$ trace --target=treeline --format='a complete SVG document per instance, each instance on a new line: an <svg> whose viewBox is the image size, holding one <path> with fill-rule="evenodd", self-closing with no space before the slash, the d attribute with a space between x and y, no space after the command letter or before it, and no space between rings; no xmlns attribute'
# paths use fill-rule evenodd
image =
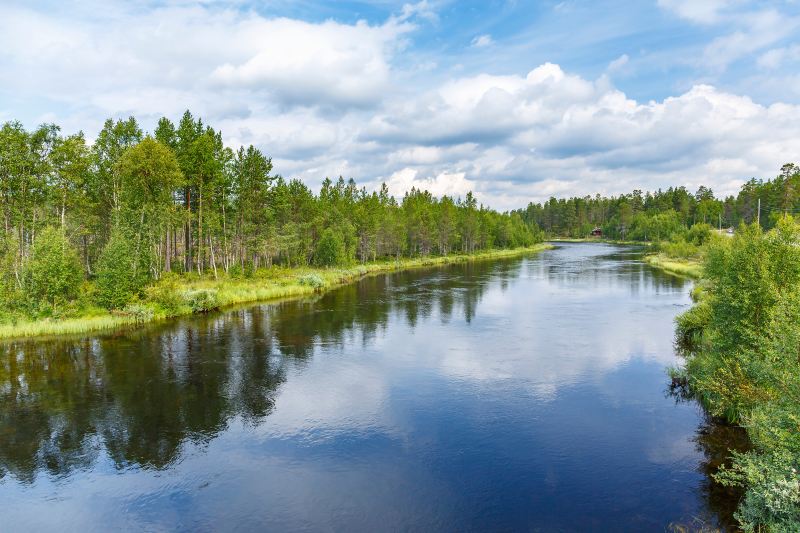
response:
<svg viewBox="0 0 800 533"><path fill-rule="evenodd" d="M678 234L699 223L722 228L736 227L743 222L747 224L758 222L764 230L772 228L783 215L800 213L800 167L790 163L783 166L775 178L768 181L752 179L744 184L737 195L718 199L710 188L702 186L693 194L684 187L670 187L666 191L646 192L639 190L618 196L604 197L599 195L561 199L551 198L545 203L531 204L518 212L525 221L543 229L548 235L579 238L588 236L596 228L600 228L605 237L620 240L653 241L669 239L671 235Z"/></svg>
<svg viewBox="0 0 800 533"><path fill-rule="evenodd" d="M517 213L498 213L479 204L471 192L464 199L438 198L426 191L411 189L398 202L384 185L378 193L357 187L353 180L325 180L318 195L299 180L287 180L273 172L271 159L252 146L233 149L224 145L221 133L186 112L176 124L162 117L152 134L145 134L135 119L106 121L95 142L89 145L82 133L63 135L59 127L49 123L29 132L18 122L6 122L0 130L0 191L3 225L0 241L0 302L55 306L75 296L83 279L95 280L101 293L98 301L106 307L117 307L144 285L167 271L203 275L239 274L272 265L344 265L359 261L514 247L535 243L540 237Z"/></svg>

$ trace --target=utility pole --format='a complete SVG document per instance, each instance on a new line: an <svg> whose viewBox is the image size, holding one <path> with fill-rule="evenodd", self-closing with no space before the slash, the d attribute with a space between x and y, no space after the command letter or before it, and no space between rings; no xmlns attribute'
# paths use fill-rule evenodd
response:
<svg viewBox="0 0 800 533"><path fill-rule="evenodd" d="M718 213L719 221L719 230L721 234L721 213Z"/></svg>
<svg viewBox="0 0 800 533"><path fill-rule="evenodd" d="M757 221L757 222L760 227L760 219L761 201L759 197L758 202Z"/></svg>

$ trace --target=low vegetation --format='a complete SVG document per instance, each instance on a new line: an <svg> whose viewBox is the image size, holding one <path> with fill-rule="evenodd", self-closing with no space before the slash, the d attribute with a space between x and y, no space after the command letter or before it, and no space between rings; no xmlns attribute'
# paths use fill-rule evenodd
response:
<svg viewBox="0 0 800 533"><path fill-rule="evenodd" d="M709 241L703 264L703 288L696 296L698 300L694 307L677 319L678 343L686 355L685 376L691 391L712 415L745 428L752 444L752 451L733 454L732 467L722 469L715 477L720 483L744 487L746 492L736 516L746 531L800 531L800 355L800 225L787 216L766 233L756 224L741 226L734 237Z"/></svg>
<svg viewBox="0 0 800 533"><path fill-rule="evenodd" d="M544 243L527 247L462 254L372 262L345 267L272 267L259 269L245 275L235 275L194 277L171 274L148 286L123 308L110 310L92 304L76 305L72 316L64 315L32 319L16 316L6 316L4 322L0 324L0 338L10 338L83 333L111 329L195 313L204 313L228 306L290 297L307 296L354 281L364 276L414 268L428 267L461 262L508 257L537 252L550 247ZM96 291L90 282L85 284L90 300Z"/></svg>

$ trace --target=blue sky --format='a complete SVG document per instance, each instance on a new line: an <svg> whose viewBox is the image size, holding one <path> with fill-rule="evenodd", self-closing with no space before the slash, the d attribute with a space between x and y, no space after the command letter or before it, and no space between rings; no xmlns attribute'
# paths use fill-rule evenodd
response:
<svg viewBox="0 0 800 533"><path fill-rule="evenodd" d="M221 129L229 144L255 144L274 157L277 171L316 185L326 176L345 175L373 188L385 180L397 195L414 185L457 196L471 189L492 206L510 208L553 195L615 193L680 184L693 188L706 183L720 193L733 193L748 177L771 177L785 161L800 160L800 6L796 0L749 2L744 0L552 1L491 0L480 2L433 0L411 3L390 1L358 2L289 1L241 2L170 0L155 2L27 2L7 0L0 5L0 120L20 119L28 126L55 120L67 131L83 130L91 140L106 117L136 116L150 129L160 115L177 118L186 107Z"/></svg>

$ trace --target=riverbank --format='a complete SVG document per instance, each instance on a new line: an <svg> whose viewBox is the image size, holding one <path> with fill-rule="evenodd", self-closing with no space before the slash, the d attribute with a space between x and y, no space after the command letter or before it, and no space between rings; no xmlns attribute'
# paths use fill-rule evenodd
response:
<svg viewBox="0 0 800 533"><path fill-rule="evenodd" d="M591 237L580 238L559 237L547 239L547 242L562 243L598 243L622 245L638 245L648 247L653 245L655 243L648 241L636 241L620 240Z"/></svg>
<svg viewBox="0 0 800 533"><path fill-rule="evenodd" d="M694 279L698 279L702 277L703 271L701 263L697 261L669 257L662 253L644 256L644 262L657 269L673 274L688 277Z"/></svg>
<svg viewBox="0 0 800 533"><path fill-rule="evenodd" d="M273 267L258 271L253 277L237 279L227 277L194 279L182 277L157 284L148 292L148 298L127 308L121 312L111 312L100 309L93 309L82 316L56 320L47 319L0 324L0 339L7 339L90 333L117 329L236 305L311 295L329 290L358 280L366 276L441 265L513 257L540 252L553 247L549 244L542 243L530 247L434 257L414 258L366 263L344 268L325 268L303 267L293 268Z"/></svg>

